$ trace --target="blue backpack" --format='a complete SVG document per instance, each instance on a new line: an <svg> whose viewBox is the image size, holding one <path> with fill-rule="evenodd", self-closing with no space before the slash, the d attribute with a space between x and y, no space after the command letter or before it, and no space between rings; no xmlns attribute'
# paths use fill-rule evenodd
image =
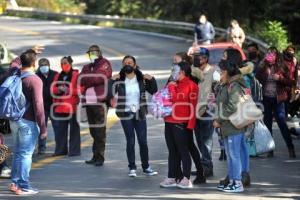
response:
<svg viewBox="0 0 300 200"><path fill-rule="evenodd" d="M34 74L30 72L22 72L18 69L14 69L11 73L0 86L0 118L15 121L19 120L24 114L28 105L26 101L25 95L23 94L22 87L22 79L27 77Z"/></svg>

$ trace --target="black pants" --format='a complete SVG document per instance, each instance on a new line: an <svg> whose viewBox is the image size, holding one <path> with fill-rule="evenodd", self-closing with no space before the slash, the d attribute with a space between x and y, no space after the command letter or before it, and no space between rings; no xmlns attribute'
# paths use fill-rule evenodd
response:
<svg viewBox="0 0 300 200"><path fill-rule="evenodd" d="M130 170L138 168L136 167L135 158L135 134L136 134L138 142L140 149L140 155L143 169L147 169L149 166L148 143L147 145L147 124L145 119L143 120L138 120L133 115L131 119L123 120L121 120L122 127L124 131L126 138L127 143L126 148L127 156L129 165L128 166Z"/></svg>
<svg viewBox="0 0 300 200"><path fill-rule="evenodd" d="M190 178L191 170L191 159L189 145L190 145L192 140L193 140L193 134L192 134L187 130L186 125L187 124L179 124L167 123L166 121L165 126L165 137L167 145L169 151L168 164L168 177L178 179L183 178L181 177L180 176L181 168L180 164L182 161L182 172L183 176L189 179Z"/></svg>
<svg viewBox="0 0 300 200"><path fill-rule="evenodd" d="M106 119L105 121L106 115L106 110L103 106L97 105L88 105L90 106L86 106L86 109L89 126L90 133L94 140L92 149L93 153L93 158L97 161L105 162L104 161L105 159L104 154L105 156L106 136Z"/></svg>
<svg viewBox="0 0 300 200"><path fill-rule="evenodd" d="M67 120L59 119L53 121L52 123L55 135L55 143L56 141L55 154L58 155L62 155L77 156L81 154L81 150L80 145L81 145L80 132L80 128L76 118L76 114L73 114L71 118ZM68 143L68 138L69 127L70 127L69 146ZM56 117L65 117L65 116L57 114L56 113Z"/></svg>
<svg viewBox="0 0 300 200"><path fill-rule="evenodd" d="M264 122L265 124L268 128L271 133L272 133L273 115L274 115L280 130L283 138L289 150L293 150L294 149L294 145L292 140L291 135L286 122L285 107L283 102L279 103L278 103L276 98L263 97L263 101L264 109L265 109L264 114Z"/></svg>

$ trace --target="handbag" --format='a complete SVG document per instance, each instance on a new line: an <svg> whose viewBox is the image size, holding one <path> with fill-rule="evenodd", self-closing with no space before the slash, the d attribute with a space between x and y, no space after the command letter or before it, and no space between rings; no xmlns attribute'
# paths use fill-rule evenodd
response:
<svg viewBox="0 0 300 200"><path fill-rule="evenodd" d="M231 115L229 117L230 122L238 129L241 129L263 118L263 114L261 110L257 107L251 96L251 95L245 93L244 89L242 87L243 93L244 94L240 96L240 99L237 106L237 111Z"/></svg>
<svg viewBox="0 0 300 200"><path fill-rule="evenodd" d="M1 134L0 132L0 164L4 162L9 156L11 152L10 152L9 148L5 145L4 144L4 139L2 135Z"/></svg>
<svg viewBox="0 0 300 200"><path fill-rule="evenodd" d="M254 156L255 156L267 153L274 150L275 148L275 143L273 138L269 130L263 122L262 120L258 120L255 124L253 131L249 138L247 138L246 143L247 143L249 155Z"/></svg>

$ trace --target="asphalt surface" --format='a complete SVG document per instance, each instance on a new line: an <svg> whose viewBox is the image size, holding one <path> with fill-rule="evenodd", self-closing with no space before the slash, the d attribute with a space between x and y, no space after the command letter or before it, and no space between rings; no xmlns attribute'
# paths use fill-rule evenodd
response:
<svg viewBox="0 0 300 200"><path fill-rule="evenodd" d="M161 199L165 200L180 199L300 199L300 140L294 140L298 159L289 159L287 149L277 128L274 135L276 144L275 157L271 159L263 156L259 158L251 158L251 169L252 186L242 194L225 194L216 190L217 183L226 173L226 163L218 160L219 148L216 134L214 138L213 158L214 162L214 176L208 179L208 183L190 190L170 189L159 189L159 184L167 174L167 150L164 138L164 125L162 121L148 117L148 136L150 159L151 166L158 171L160 175L153 177L147 177L143 175L139 166L137 178L128 178L127 160L125 150L125 138L120 123L116 121L112 113L109 125L105 166L101 167L87 166L83 160L91 158L91 138L86 130L82 128L82 155L78 157L61 157L53 159L50 155L53 151L53 133L50 125L49 132L49 147L46 156L34 156L35 161L31 175L32 184L40 190L40 194L29 197L18 197L10 193L7 189L10 180L0 179L0 199L41 199L45 200L52 199L82 200L107 199L121 200L128 199ZM143 71L149 73L157 78L160 88L168 76L173 54L180 51L186 51L190 44L187 41L125 31L116 29L99 28L91 26L62 24L56 22L42 21L27 19L0 17L0 42L5 42L10 50L17 54L36 44L45 44L45 52L40 56L50 58L53 67L58 69L60 57L67 55L74 56L75 66L80 69L84 63L89 62L85 52L90 44L100 44L104 54L112 63L115 72L120 69L122 56L129 54L136 56L139 65ZM7 142L12 147L11 136L6 136ZM136 152L137 163L139 164L138 146Z"/></svg>

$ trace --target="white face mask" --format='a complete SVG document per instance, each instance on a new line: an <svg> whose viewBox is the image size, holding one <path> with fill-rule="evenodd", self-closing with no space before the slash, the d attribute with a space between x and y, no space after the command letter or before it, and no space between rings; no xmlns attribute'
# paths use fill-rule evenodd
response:
<svg viewBox="0 0 300 200"><path fill-rule="evenodd" d="M220 82L221 77L219 72L217 71L216 70L213 74L213 81Z"/></svg>
<svg viewBox="0 0 300 200"><path fill-rule="evenodd" d="M174 65L172 69L172 70L171 74L172 78L173 81L177 81L179 77L180 69L181 68L177 65Z"/></svg>

